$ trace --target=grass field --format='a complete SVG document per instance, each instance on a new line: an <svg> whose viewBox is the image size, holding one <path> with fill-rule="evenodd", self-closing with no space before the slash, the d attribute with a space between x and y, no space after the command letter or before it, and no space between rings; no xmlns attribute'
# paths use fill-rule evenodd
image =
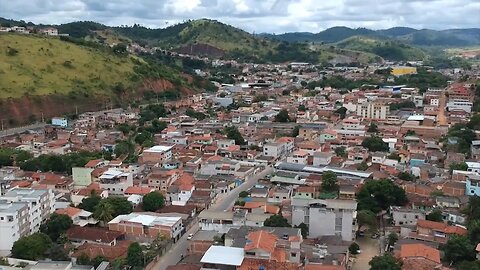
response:
<svg viewBox="0 0 480 270"><path fill-rule="evenodd" d="M0 98L14 98L27 95L70 94L111 94L113 86L120 82L128 86L130 76L133 72L134 63L127 57L121 58L108 53L62 41L57 38L50 38L30 35L8 34L0 34Z"/></svg>

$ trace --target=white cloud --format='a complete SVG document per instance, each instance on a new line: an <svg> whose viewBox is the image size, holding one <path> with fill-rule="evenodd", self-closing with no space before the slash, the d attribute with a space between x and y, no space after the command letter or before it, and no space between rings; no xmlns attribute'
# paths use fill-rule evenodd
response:
<svg viewBox="0 0 480 270"><path fill-rule="evenodd" d="M140 0L136 1L122 0L0 0L0 16L15 19L21 19L38 23L63 23L78 20L91 20L110 25L120 25L138 23L151 27L164 27L188 19L208 18L220 20L251 32L271 32L280 33L294 31L304 31L317 32L329 27L341 25L352 27L364 27L379 29L400 26L439 29L480 27L480 0L392 0L388 1L372 0Z"/></svg>

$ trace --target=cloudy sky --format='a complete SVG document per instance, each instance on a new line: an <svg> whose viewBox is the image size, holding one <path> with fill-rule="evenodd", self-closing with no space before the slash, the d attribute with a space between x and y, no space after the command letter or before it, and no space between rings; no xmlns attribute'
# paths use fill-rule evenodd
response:
<svg viewBox="0 0 480 270"><path fill-rule="evenodd" d="M262 32L279 33L298 31L318 32L332 26L365 27L375 29L381 29L397 26L404 26L435 29L480 27L480 0L0 0L0 17L30 21L36 23L55 24L81 20L90 20L99 22L109 25L130 25L137 23L150 27L165 27L188 19L209 18L218 20L241 28L250 32L258 33Z"/></svg>

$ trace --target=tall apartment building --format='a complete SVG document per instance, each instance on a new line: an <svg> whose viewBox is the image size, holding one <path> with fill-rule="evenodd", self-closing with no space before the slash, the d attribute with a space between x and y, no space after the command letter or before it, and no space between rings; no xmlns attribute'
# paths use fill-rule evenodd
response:
<svg viewBox="0 0 480 270"><path fill-rule="evenodd" d="M372 119L385 120L389 114L390 113L390 109L388 105L376 102L365 102L367 103L362 103L357 105L357 116L359 116L363 118Z"/></svg>
<svg viewBox="0 0 480 270"><path fill-rule="evenodd" d="M304 222L309 228L309 237L314 238L321 236L331 236L336 235L341 237L345 241L353 241L357 229L356 222L356 214L357 202L352 200L326 199L328 200L315 199L293 198L291 203L292 205L292 225L298 225Z"/></svg>
<svg viewBox="0 0 480 270"><path fill-rule="evenodd" d="M28 215L28 204L20 202L9 202L5 200L0 200L0 234L2 239L0 242L0 251L8 251L12 249L13 243L22 237L28 235L30 230L30 227Z"/></svg>
<svg viewBox="0 0 480 270"><path fill-rule="evenodd" d="M28 188L14 188L6 192L4 196L0 197L0 250L10 250L14 242L23 236L29 235L39 231L41 225L54 211L55 196L52 190L39 190Z"/></svg>

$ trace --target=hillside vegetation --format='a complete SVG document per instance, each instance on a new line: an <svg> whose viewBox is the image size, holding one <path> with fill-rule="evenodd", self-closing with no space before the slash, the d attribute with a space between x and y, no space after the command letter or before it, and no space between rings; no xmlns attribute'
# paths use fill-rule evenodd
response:
<svg viewBox="0 0 480 270"><path fill-rule="evenodd" d="M388 40L383 40L377 39L358 36L355 36L336 43L338 47L351 50L367 52L377 55L385 59L397 61L406 60L423 60L427 55L425 52L418 48L412 47L406 44L401 43Z"/></svg>
<svg viewBox="0 0 480 270"><path fill-rule="evenodd" d="M0 98L19 97L26 95L46 95L55 93L66 94L73 92L81 92L85 94L94 94L111 92L112 86L121 83L126 85L130 83L129 79L134 73L134 62L128 57L119 57L92 49L65 42L58 39L41 37L11 34L0 34Z"/></svg>

